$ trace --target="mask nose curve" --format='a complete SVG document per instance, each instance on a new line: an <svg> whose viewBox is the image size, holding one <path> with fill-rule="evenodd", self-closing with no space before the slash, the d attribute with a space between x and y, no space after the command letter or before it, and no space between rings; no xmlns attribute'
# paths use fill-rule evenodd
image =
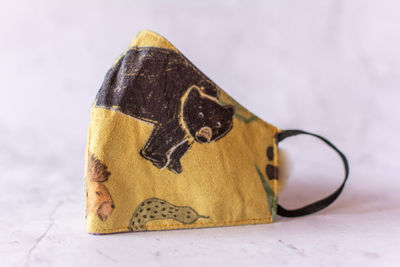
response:
<svg viewBox="0 0 400 267"><path fill-rule="evenodd" d="M204 126L198 130L195 134L195 138L198 142L203 143L207 143L211 141L212 135L213 133L211 128L207 126Z"/></svg>

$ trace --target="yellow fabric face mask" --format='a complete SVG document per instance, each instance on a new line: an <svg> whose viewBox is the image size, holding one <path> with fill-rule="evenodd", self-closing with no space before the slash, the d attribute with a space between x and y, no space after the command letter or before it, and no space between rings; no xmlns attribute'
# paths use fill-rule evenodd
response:
<svg viewBox="0 0 400 267"><path fill-rule="evenodd" d="M225 226L267 223L273 222L276 214L283 216L301 216L320 210L334 201L341 192L348 175L347 161L343 154L322 137L299 130L283 131L263 121L240 105L201 72L164 38L150 31L142 31L134 39L125 53L115 61L104 80L91 111L91 120L89 128L85 171L87 228L88 232L100 234L120 232ZM279 161L277 144L288 136L306 134L316 136L336 150L343 159L346 171L345 180L340 188L329 197L297 210L287 210L277 204L279 181L278 177Z"/></svg>

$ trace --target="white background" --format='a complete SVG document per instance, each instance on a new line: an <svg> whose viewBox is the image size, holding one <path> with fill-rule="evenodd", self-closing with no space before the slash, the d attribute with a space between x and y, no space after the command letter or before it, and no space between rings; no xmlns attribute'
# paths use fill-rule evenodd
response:
<svg viewBox="0 0 400 267"><path fill-rule="evenodd" d="M0 6L0 250L1 266L146 266L150 265L183 266L398 266L400 242L400 179L399 175L400 89L400 4L396 1L335 0L271 1L98 1L2 0ZM246 107L265 120L281 128L299 128L318 133L328 138L348 156L351 172L348 184L340 198L332 206L314 215L291 219L278 218L277 223L265 225L94 236L86 233L85 226L83 174L85 142L91 104L108 68L140 29L150 29L165 36L208 76ZM326 147L308 137L290 138L283 143L293 162L292 175L280 201L288 207L296 207L331 193L341 182L343 171L338 157Z"/></svg>

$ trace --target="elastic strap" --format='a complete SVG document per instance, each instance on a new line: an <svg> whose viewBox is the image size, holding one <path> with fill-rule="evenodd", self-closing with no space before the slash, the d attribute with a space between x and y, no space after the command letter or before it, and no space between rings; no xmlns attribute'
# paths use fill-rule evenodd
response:
<svg viewBox="0 0 400 267"><path fill-rule="evenodd" d="M341 193L344 187L348 177L349 173L349 169L348 162L345 156L341 151L325 138L315 134L300 130L285 130L277 134L277 141L278 143L285 139L285 138L297 135L302 134L313 136L321 140L329 146L338 153L341 158L343 162L345 171L345 175L344 180L340 187L332 194L325 198L310 204L301 208L292 210L288 210L284 208L278 204L277 209L277 214L284 217L295 217L302 216L314 213L328 206L334 202Z"/></svg>

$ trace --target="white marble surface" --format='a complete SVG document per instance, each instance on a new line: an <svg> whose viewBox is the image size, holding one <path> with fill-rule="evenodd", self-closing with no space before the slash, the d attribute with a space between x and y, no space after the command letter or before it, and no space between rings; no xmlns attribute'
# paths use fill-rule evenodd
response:
<svg viewBox="0 0 400 267"><path fill-rule="evenodd" d="M400 179L399 174L400 86L400 22L398 1L333 0L323 1L204 1L81 1L19 1L1 1L0 16L0 170L0 266L230 266L398 266L400 259ZM108 68L140 29L151 29L167 37L189 58L218 84L260 117L282 128L301 128L319 133L329 138L347 154L351 165L351 173L348 185L339 200L326 210L304 218L290 219L279 218L276 223L268 225L92 236L85 232L84 212L83 161L90 106ZM339 183L343 173L337 155L310 139L305 137L286 141L284 146L295 161L292 178L280 201L291 207L321 197L332 191Z"/></svg>

